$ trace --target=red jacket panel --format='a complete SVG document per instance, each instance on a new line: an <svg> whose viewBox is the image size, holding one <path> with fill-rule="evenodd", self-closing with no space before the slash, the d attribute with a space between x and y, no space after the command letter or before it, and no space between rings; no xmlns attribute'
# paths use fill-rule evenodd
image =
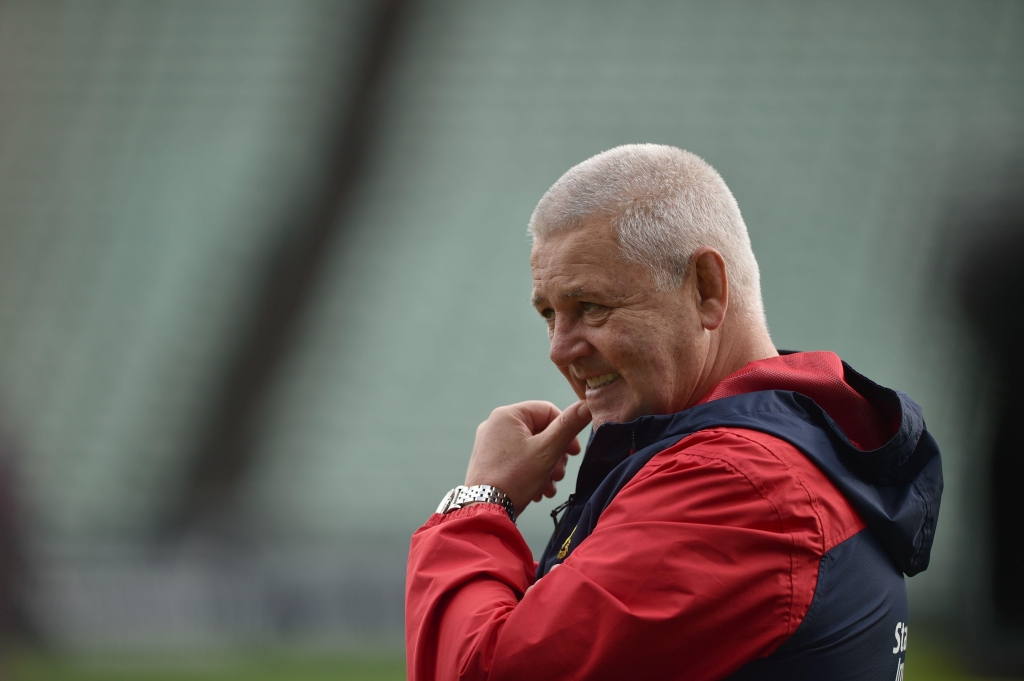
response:
<svg viewBox="0 0 1024 681"><path fill-rule="evenodd" d="M655 456L622 490L603 513L593 533L558 567L532 587L535 564L526 543L499 506L478 505L443 516L434 515L412 538L407 583L407 661L410 679L609 679L717 679L728 675L750 660L770 654L800 624L812 601L821 555L865 526L854 510L812 462L787 442L756 431L723 428L697 432ZM714 399L730 390L787 389L786 375L838 403L855 409L858 394L835 387L836 367L842 384L841 362L832 353L804 353L755 362L721 383L707 399ZM884 425L862 421L860 437L871 440Z"/></svg>

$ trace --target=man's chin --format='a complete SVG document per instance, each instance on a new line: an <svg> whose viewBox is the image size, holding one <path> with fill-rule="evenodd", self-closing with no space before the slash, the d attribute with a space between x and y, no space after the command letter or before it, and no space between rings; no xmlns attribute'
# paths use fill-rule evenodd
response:
<svg viewBox="0 0 1024 681"><path fill-rule="evenodd" d="M633 410L625 409L603 409L591 407L592 419L592 426L595 430L606 423L623 423L631 421L640 416L634 415Z"/></svg>
<svg viewBox="0 0 1024 681"><path fill-rule="evenodd" d="M598 388L590 388L586 389L585 399L590 409L592 416L592 425L594 429L605 423L621 423L631 421L638 416L634 414L638 411L634 402L634 396L625 381L620 377L609 384Z"/></svg>

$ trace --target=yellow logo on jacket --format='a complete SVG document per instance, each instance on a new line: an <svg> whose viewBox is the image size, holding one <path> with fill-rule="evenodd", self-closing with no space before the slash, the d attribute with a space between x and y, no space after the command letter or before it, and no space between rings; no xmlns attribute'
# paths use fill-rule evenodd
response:
<svg viewBox="0 0 1024 681"><path fill-rule="evenodd" d="M564 559L568 552L571 540L577 528L575 526L572 531L563 544L560 549L556 557L558 560Z"/></svg>

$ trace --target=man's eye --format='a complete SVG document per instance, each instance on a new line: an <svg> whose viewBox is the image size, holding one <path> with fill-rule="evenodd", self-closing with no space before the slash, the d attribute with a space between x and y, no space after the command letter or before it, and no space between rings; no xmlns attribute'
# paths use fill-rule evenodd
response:
<svg viewBox="0 0 1024 681"><path fill-rule="evenodd" d="M540 311L541 316L546 320L550 321L554 319L555 315L554 309L549 308Z"/></svg>
<svg viewBox="0 0 1024 681"><path fill-rule="evenodd" d="M582 308L585 313L591 313L596 312L601 309L602 306L598 304L589 302L584 302L580 304Z"/></svg>

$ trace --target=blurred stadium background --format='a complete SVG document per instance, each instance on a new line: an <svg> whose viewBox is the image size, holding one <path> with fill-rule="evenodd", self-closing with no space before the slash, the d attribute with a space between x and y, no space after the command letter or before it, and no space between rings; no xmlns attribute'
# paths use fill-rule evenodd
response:
<svg viewBox="0 0 1024 681"><path fill-rule="evenodd" d="M21 650L7 673L25 678L115 678L104 665L151 656L177 660L170 670L245 650L289 678L400 678L403 583L408 538L463 475L476 424L496 405L535 397L568 404L573 395L548 360L544 328L529 305L527 218L544 190L570 165L616 144L648 140L691 149L717 167L738 197L759 259L769 320L778 347L834 350L861 371L918 399L943 449L947 484L931 569L908 582L914 625L923 642L916 671L912 638L907 678L954 678L945 658L980 671L1021 672L1024 655L1023 449L1013 436L1019 422L1024 274L1020 202L1024 176L1024 3L1014 0L918 2L500 2L370 0L4 2L0 1L0 537L0 645ZM572 472L559 497L527 512L519 523L537 553L551 529L547 511L572 488ZM97 677L55 660L69 656L99 663ZM248 667L238 678L280 678Z"/></svg>

